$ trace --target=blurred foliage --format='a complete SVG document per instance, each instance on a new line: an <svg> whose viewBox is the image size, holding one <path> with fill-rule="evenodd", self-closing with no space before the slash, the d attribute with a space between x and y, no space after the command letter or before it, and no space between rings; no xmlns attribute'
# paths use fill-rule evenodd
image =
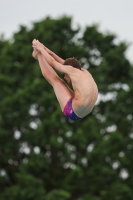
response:
<svg viewBox="0 0 133 200"><path fill-rule="evenodd" d="M3 200L92 200L133 200L133 192L132 188L133 182L132 170L133 156L133 116L132 112L133 108L132 100L133 92L133 68L125 55L128 45L124 42L116 42L116 35L109 33L103 33L99 31L98 25L86 26L83 32L82 27L73 28L71 17L63 16L55 20L49 17L41 21L33 23L31 30L24 26L19 26L19 31L14 34L11 40L5 40L3 36L0 39L0 137L0 199ZM91 114L80 121L74 122L66 119L62 114L54 93L52 88L43 77L39 68L38 62L32 58L32 48L31 43L34 38L38 39L54 52L64 59L73 56L80 60L83 66L91 72L98 86L99 92L99 98L97 104Z"/></svg>

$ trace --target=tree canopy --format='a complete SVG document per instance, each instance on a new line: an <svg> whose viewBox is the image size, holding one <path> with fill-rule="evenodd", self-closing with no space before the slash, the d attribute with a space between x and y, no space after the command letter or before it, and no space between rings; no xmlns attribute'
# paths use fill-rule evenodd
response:
<svg viewBox="0 0 133 200"><path fill-rule="evenodd" d="M132 200L133 196L133 192L132 188L133 182L132 170L133 156L133 116L132 112L133 108L132 100L133 92L133 67L125 55L128 45L124 42L116 42L117 37L111 33L102 33L97 25L86 26L83 31L82 27L73 28L72 23L72 18L67 16L63 16L56 19L48 17L41 21L32 23L32 29L25 26L20 26L18 32L14 33L11 39L0 38L0 89L1 93L0 98L0 200L7 200L89 200ZM32 58L32 48L31 43L34 38L38 39L50 49L64 59L73 56L77 58L82 64L93 76L98 86L99 92L99 99L91 114L80 121L76 122L67 119L63 116L52 88L42 75L37 61Z"/></svg>

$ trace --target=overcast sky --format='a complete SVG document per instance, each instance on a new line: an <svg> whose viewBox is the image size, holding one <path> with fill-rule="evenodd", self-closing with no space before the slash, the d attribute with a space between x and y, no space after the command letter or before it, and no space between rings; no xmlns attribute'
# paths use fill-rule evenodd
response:
<svg viewBox="0 0 133 200"><path fill-rule="evenodd" d="M56 18L65 14L69 16L73 17L73 23L76 27L77 24L84 28L87 25L91 25L95 23L100 24L100 31L109 31L117 35L119 40L123 41L123 40L131 44L127 52L127 56L133 64L133 0L0 0L0 34L4 33L5 37L11 37L14 32L18 31L19 25L30 26L31 23L41 20L47 16L50 16Z"/></svg>

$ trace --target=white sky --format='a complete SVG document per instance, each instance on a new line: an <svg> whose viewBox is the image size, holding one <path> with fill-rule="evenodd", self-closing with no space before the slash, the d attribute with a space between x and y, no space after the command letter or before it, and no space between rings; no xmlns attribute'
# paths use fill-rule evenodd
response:
<svg viewBox="0 0 133 200"><path fill-rule="evenodd" d="M73 21L74 25L80 24L79 25L84 28L87 25L91 25L95 23L99 23L101 31L109 31L117 35L119 40L123 41L123 40L131 44L127 52L127 56L129 60L133 63L133 21L133 0L0 0L0 34L3 32L6 38L11 36L14 32L18 31L19 25L30 26L31 23L41 20L48 16L56 18L65 14L69 16L73 17Z"/></svg>

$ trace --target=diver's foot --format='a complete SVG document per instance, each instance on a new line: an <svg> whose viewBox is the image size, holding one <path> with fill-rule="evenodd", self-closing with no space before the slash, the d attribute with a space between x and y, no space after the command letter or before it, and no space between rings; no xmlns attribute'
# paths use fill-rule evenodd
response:
<svg viewBox="0 0 133 200"><path fill-rule="evenodd" d="M38 54L39 56L40 52L34 48L33 49L32 56L36 59L38 59Z"/></svg>

